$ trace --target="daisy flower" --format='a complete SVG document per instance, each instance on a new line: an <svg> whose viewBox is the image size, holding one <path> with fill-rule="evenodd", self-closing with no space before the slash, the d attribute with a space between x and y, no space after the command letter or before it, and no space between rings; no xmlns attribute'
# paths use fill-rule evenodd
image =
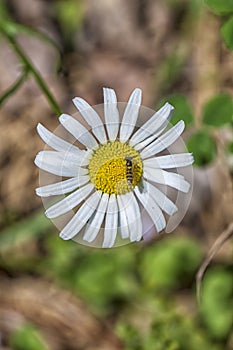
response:
<svg viewBox="0 0 233 350"><path fill-rule="evenodd" d="M92 243L101 239L100 247L108 248L113 247L119 239L129 242L140 241L145 233L144 213L152 223L155 231L159 232L165 229L166 225L165 214L172 217L178 210L176 204L159 188L160 184L186 194L190 190L190 185L182 175L170 170L182 167L187 167L193 163L193 157L191 153L164 154L172 144L176 142L182 133L185 126L182 120L164 132L168 126L174 107L167 103L138 128L137 121L140 113L142 94L141 89L136 88L132 93L122 112L113 89L104 88L103 119L86 101L79 97L72 100L81 115L83 122L67 114L62 114L59 118L61 125L73 136L76 141L71 143L51 132L42 125L38 125L37 130L41 138L52 150L44 150L38 153L35 159L35 164L44 171L62 177L61 181L36 188L37 195L44 197L63 195L63 199L48 207L45 213L48 218L52 219L57 218L75 209L73 215L61 230L60 237L65 240L75 239L81 235L83 242Z"/></svg>

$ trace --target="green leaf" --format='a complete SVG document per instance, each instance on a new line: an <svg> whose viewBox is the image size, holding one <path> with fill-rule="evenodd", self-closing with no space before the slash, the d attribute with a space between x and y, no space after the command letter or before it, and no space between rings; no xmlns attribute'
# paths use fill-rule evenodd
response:
<svg viewBox="0 0 233 350"><path fill-rule="evenodd" d="M207 130L202 130L195 133L190 136L186 143L186 145L189 151L193 153L194 159L195 160L194 165L201 166L206 165L212 161L213 161L216 155L216 147L214 139L211 136Z"/></svg>
<svg viewBox="0 0 233 350"><path fill-rule="evenodd" d="M149 248L142 257L141 263L139 268L143 284L147 289L161 288L165 289L169 288L174 289L187 285L193 279L196 270L201 261L200 249L194 240L190 239L174 237L168 240L159 242L156 246Z"/></svg>
<svg viewBox="0 0 233 350"><path fill-rule="evenodd" d="M8 9L6 3L6 1L0 0L0 22L4 22L4 21L9 19L10 17Z"/></svg>
<svg viewBox="0 0 233 350"><path fill-rule="evenodd" d="M81 26L83 22L84 14L84 10L83 1L81 0L62 0L54 2L54 8L56 15L57 18L61 27L63 34L70 39L71 39L75 31L79 29Z"/></svg>
<svg viewBox="0 0 233 350"><path fill-rule="evenodd" d="M203 299L202 309L203 317L206 324L210 331L213 336L219 338L223 338L227 337L231 329L233 323L232 320L232 314L233 304L232 300L233 286L233 282L232 278L231 273L225 270L217 268L210 271L207 275L204 282L203 294L202 301Z"/></svg>
<svg viewBox="0 0 233 350"><path fill-rule="evenodd" d="M233 0L205 0L205 3L216 13L222 15L226 14L233 13Z"/></svg>
<svg viewBox="0 0 233 350"><path fill-rule="evenodd" d="M35 327L30 324L25 324L20 328L13 332L13 333L10 338L10 342L12 350L48 350L48 348L41 336L39 332L35 329Z"/></svg>
<svg viewBox="0 0 233 350"><path fill-rule="evenodd" d="M216 127L220 127L228 123L231 123L233 119L233 100L231 96L223 93L216 96L215 96L206 103L203 109L203 120L204 124Z"/></svg>
<svg viewBox="0 0 233 350"><path fill-rule="evenodd" d="M233 154L233 141L229 143L227 147L227 150L228 152Z"/></svg>
<svg viewBox="0 0 233 350"><path fill-rule="evenodd" d="M221 28L221 33L225 43L227 47L231 50L233 50L233 16L231 16L223 25Z"/></svg>
<svg viewBox="0 0 233 350"><path fill-rule="evenodd" d="M171 122L174 126L178 121L183 120L185 121L186 126L189 125L193 124L194 120L194 115L193 117L192 109L189 103L189 102L185 96L177 94L175 94L169 96L161 101L160 105L160 107L163 103L168 102L175 107L171 120Z"/></svg>
<svg viewBox="0 0 233 350"><path fill-rule="evenodd" d="M6 102L12 95L12 94L16 93L16 91L20 88L27 78L28 74L28 70L26 67L25 69L19 78L0 96L0 106Z"/></svg>
<svg viewBox="0 0 233 350"><path fill-rule="evenodd" d="M134 275L132 272L134 268L135 258L131 251L126 247L121 247L121 253L117 250L109 252L98 251L89 253L84 260L79 262L78 269L76 265L72 275L72 282L74 286L74 290L80 295L93 307L100 312L105 312L112 301L116 298L123 300L125 300L130 296L132 297L137 290L137 283Z"/></svg>

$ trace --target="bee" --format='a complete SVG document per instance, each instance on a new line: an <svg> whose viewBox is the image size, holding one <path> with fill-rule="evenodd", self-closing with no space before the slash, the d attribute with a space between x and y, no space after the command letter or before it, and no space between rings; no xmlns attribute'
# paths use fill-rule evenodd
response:
<svg viewBox="0 0 233 350"><path fill-rule="evenodd" d="M132 186L133 180L133 161L132 157L128 156L125 157L126 165L126 176L127 182L129 186Z"/></svg>

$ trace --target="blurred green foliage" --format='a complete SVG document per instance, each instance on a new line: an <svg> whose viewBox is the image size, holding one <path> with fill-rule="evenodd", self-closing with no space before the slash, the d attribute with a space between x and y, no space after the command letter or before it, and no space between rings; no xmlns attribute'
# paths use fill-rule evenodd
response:
<svg viewBox="0 0 233 350"><path fill-rule="evenodd" d="M187 147L189 151L193 153L195 161L194 165L200 166L204 166L212 162L215 158L217 154L217 148L213 132L218 129L226 126L232 130L233 122L233 98L229 94L223 93L214 96L205 103L202 110L202 124L200 128L190 136L187 140Z"/></svg>
<svg viewBox="0 0 233 350"><path fill-rule="evenodd" d="M170 305L166 305L156 296L158 303L150 324L149 327L142 329L135 324L129 323L123 321L119 323L116 328L116 332L126 345L126 350L185 350L208 350L206 349L218 350L223 349L220 344L215 344L217 343L206 335L206 331L195 321L195 317L187 313L186 315L182 315Z"/></svg>
<svg viewBox="0 0 233 350"><path fill-rule="evenodd" d="M232 271L228 271L222 268L212 268L207 274L204 281L203 292L203 299L202 308L203 318L210 332L214 338L226 338L231 330L233 325L233 301L232 297L233 293L233 286Z"/></svg>
<svg viewBox="0 0 233 350"><path fill-rule="evenodd" d="M171 237L170 238L160 242L160 243L146 250L142 257L139 265L139 269L143 284L146 289L153 290L161 289L166 292L168 289L169 291L187 286L190 282L194 280L195 272L200 264L201 260L200 248L195 241L187 238Z"/></svg>
<svg viewBox="0 0 233 350"><path fill-rule="evenodd" d="M228 152L233 153L233 141L229 143L228 146Z"/></svg>
<svg viewBox="0 0 233 350"><path fill-rule="evenodd" d="M184 95L178 94L172 94L174 95L169 95L166 99L169 103L175 107L171 120L171 122L173 125L175 124L182 119L183 120L184 120L186 126L191 126L194 122L194 117L193 113L192 108L188 100ZM162 102L165 102L165 98L164 101Z"/></svg>
<svg viewBox="0 0 233 350"><path fill-rule="evenodd" d="M227 94L220 94L215 96L211 99L204 105L203 112L203 122L204 124L216 127L220 127L230 123L233 122L233 101L232 96L231 96Z"/></svg>
<svg viewBox="0 0 233 350"><path fill-rule="evenodd" d="M194 158L195 162L195 165L199 166L203 166L210 163L211 162L215 159L217 151L215 142L208 129L202 128L201 130L194 133L189 137L186 144L189 151L193 153Z"/></svg>
<svg viewBox="0 0 233 350"><path fill-rule="evenodd" d="M83 0L58 0L60 1L55 1L53 5L54 13L60 25L63 34L67 43L67 41L69 42L75 31L76 31L81 27L84 15L84 11Z"/></svg>
<svg viewBox="0 0 233 350"><path fill-rule="evenodd" d="M41 337L40 332L36 329L34 325L29 324L25 324L11 334L10 341L10 345L12 350L49 350L49 349L46 344Z"/></svg>
<svg viewBox="0 0 233 350"><path fill-rule="evenodd" d="M214 12L218 14L223 15L231 13L233 13L233 0L205 0L205 2Z"/></svg>
<svg viewBox="0 0 233 350"><path fill-rule="evenodd" d="M179 52L174 51L176 52L173 52L167 57L165 59L162 63L160 67L156 67L156 81L160 82L160 87L162 91L165 90L165 91L176 82L180 75L184 64L185 57Z"/></svg>
<svg viewBox="0 0 233 350"><path fill-rule="evenodd" d="M233 0L205 0L205 3L217 14L223 16L223 25L221 29L221 33L224 41L227 47L231 50L233 50L233 15L232 17L233 11Z"/></svg>
<svg viewBox="0 0 233 350"><path fill-rule="evenodd" d="M191 104L185 96L180 94L175 94L169 95L161 100L157 108L159 108L167 101L175 107L171 120L171 124L176 124L180 119L184 120L186 127L190 128L191 134L187 139L186 144L189 152L193 153L195 162L194 166L205 166L214 161L217 154L217 148L213 132L218 129L226 126L231 128L233 124L233 97L226 93L220 93L207 100L202 109L201 113L202 119L202 123L198 130L194 130L194 122L195 120Z"/></svg>
<svg viewBox="0 0 233 350"><path fill-rule="evenodd" d="M230 313L231 303L230 298L232 283L229 272L222 270L213 270L209 272L204 284L202 314L198 316L194 311L190 314L185 308L193 310L192 291L196 272L202 260L202 247L193 239L188 237L168 236L149 246L143 246L139 244L133 244L109 250L95 249L78 245L71 241L65 242L56 236L43 234L41 237L43 246L43 258L39 259L35 256L21 255L19 260L16 255L11 261L4 261L4 268L11 271L23 265L27 266L27 270L35 272L43 277L47 276L57 284L66 287L82 298L93 312L99 316L104 317L114 316L117 320L116 333L124 341L126 350L162 350L166 349L175 350L205 350L211 348L215 350L225 350L225 342L230 335ZM25 325L13 334L11 340L13 349L18 350L46 349L34 326ZM34 220L37 227L36 232L47 232L47 227ZM177 308L177 296L183 305L182 293L184 297L184 305L187 304L183 311ZM130 320L139 320L139 324L146 326L140 326ZM214 339L218 337L218 345ZM200 322L206 324L204 328Z"/></svg>
<svg viewBox="0 0 233 350"><path fill-rule="evenodd" d="M221 29L221 33L227 47L231 50L233 50L233 16L232 16L227 20L226 20Z"/></svg>
<svg viewBox="0 0 233 350"><path fill-rule="evenodd" d="M141 250L136 245L131 247L126 246L109 251L95 250L84 247L78 247L71 242L66 244L58 238L47 237L48 260L44 260L40 268L45 269L49 263L50 269L50 273L71 288L80 295L97 311L104 314L111 312L115 302L128 303L130 299L135 298L143 291L146 293L158 290L170 291L186 287L194 280L195 273L201 261L201 257L200 248L194 240L175 237L171 237L165 241L160 241L157 245L150 248Z"/></svg>

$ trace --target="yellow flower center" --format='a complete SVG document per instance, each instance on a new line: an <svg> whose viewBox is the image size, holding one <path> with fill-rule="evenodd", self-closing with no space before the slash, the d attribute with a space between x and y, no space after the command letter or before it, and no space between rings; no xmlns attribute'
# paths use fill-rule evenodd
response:
<svg viewBox="0 0 233 350"><path fill-rule="evenodd" d="M140 182L143 166L141 158L138 152L130 146L118 141L114 141L101 146L95 151L90 160L89 165L89 171L90 181L95 185L96 189L109 194L123 194L130 191Z"/></svg>

